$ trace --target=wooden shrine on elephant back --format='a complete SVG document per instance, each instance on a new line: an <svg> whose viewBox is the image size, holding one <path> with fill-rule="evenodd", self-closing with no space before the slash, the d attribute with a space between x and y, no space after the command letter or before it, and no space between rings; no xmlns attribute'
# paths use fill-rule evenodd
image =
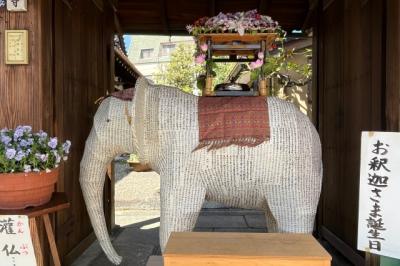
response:
<svg viewBox="0 0 400 266"><path fill-rule="evenodd" d="M209 34L201 34L197 36L198 45L207 44L206 59L207 59L206 68L206 81L203 90L203 96L267 96L268 94L266 78L263 74L263 68L265 63L265 59L269 56L269 49L278 37L278 33L258 33L250 34L248 33L241 35L237 33L213 33ZM212 66L214 62L253 62L257 60L257 56L260 52L263 56L258 60L262 60L262 64L259 78L258 79L258 88L252 88L249 90L214 90L213 83Z"/></svg>

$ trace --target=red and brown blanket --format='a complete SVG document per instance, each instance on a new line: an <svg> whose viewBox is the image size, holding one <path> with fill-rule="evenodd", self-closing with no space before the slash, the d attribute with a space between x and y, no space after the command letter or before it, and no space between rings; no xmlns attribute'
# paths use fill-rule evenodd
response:
<svg viewBox="0 0 400 266"><path fill-rule="evenodd" d="M198 108L199 134L199 144L195 150L205 147L209 150L225 147L233 144L241 146L248 146L252 147L260 144L269 139L270 135L269 119L267 101L266 97L199 97Z"/></svg>
<svg viewBox="0 0 400 266"><path fill-rule="evenodd" d="M110 96L115 97L121 100L127 101L131 101L133 99L134 95L134 88L130 88L119 91L116 91L109 94L108 97Z"/></svg>

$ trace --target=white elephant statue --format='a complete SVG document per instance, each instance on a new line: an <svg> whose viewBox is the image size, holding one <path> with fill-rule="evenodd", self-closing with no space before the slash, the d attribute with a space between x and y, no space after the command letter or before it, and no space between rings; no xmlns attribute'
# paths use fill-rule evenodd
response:
<svg viewBox="0 0 400 266"><path fill-rule="evenodd" d="M161 190L160 244L163 252L171 231L191 231L194 227L204 201L210 200L222 203L228 206L265 210L268 232L312 233L321 187L322 176L321 147L318 133L309 119L292 104L274 97L267 97L271 139L255 147L230 146L209 151L205 148L192 152L198 144L199 135L197 113L198 97L183 92L176 88L151 84L144 77L137 80L134 101L125 101L112 97L106 98L101 104L95 116L93 128L87 140L80 170L80 182L90 218L96 235L102 248L110 261L117 265L121 263L122 259L113 248L107 231L103 210L103 189L107 167L115 156L122 153L137 153L142 163L147 163L160 175Z"/></svg>

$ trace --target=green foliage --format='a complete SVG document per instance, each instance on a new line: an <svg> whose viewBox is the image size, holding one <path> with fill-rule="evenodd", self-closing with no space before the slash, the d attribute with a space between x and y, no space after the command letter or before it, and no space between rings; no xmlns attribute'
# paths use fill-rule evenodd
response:
<svg viewBox="0 0 400 266"><path fill-rule="evenodd" d="M300 81L305 81L310 79L312 75L312 69L310 63L304 64L298 64L290 61L294 56L300 54L306 57L311 56L311 50L307 49L302 52L295 52L294 49L287 51L282 48L279 48L279 52L274 56L268 57L262 69L258 68L253 70L251 76L253 81L259 76L261 71L267 77L275 77L283 73L290 73L288 72L296 73L301 76Z"/></svg>
<svg viewBox="0 0 400 266"><path fill-rule="evenodd" d="M296 55L301 55L305 57L311 57L312 52L310 49L306 49L303 51L297 52L293 49L288 51L283 48L283 44L279 49L277 54L273 56L267 57L263 67L251 70L250 69L251 73L250 77L252 81L257 80L261 73L268 79L272 79L278 81L276 85L280 84L282 86L272 87L270 90L271 95L276 96L279 94L281 87L299 86L303 86L307 84L311 79L312 75L312 68L311 63L300 64L295 62L291 61Z"/></svg>
<svg viewBox="0 0 400 266"><path fill-rule="evenodd" d="M163 68L159 69L155 76L155 82L161 84L173 86L177 87L186 92L192 93L194 84L195 84L197 75L201 72L201 65L195 65L194 62L193 55L195 47L194 45L184 44L179 44L176 49L171 55L171 59L169 63Z"/></svg>
<svg viewBox="0 0 400 266"><path fill-rule="evenodd" d="M216 85L222 83L224 83L226 79L229 75L232 70L236 64L237 63L213 63L212 69L214 73L213 74L214 78L213 80L213 84Z"/></svg>
<svg viewBox="0 0 400 266"><path fill-rule="evenodd" d="M160 68L155 75L155 82L161 84L177 87L186 92L193 93L193 89L196 87L201 88L204 84L204 80L196 80L200 75L205 74L205 63L201 64L195 64L194 59L194 55L196 48L194 44L179 44L175 50L171 55L171 60L164 68ZM217 64L213 64L214 77L214 84L218 84L223 82L229 74L235 64L223 63L219 63Z"/></svg>

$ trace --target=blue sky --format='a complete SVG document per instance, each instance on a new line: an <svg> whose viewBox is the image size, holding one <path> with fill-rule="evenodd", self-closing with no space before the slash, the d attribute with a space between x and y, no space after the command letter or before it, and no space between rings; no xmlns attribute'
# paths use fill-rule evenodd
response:
<svg viewBox="0 0 400 266"><path fill-rule="evenodd" d="M124 42L126 50L129 51L129 48L132 42L132 36L130 35L124 35L123 38L124 38Z"/></svg>

